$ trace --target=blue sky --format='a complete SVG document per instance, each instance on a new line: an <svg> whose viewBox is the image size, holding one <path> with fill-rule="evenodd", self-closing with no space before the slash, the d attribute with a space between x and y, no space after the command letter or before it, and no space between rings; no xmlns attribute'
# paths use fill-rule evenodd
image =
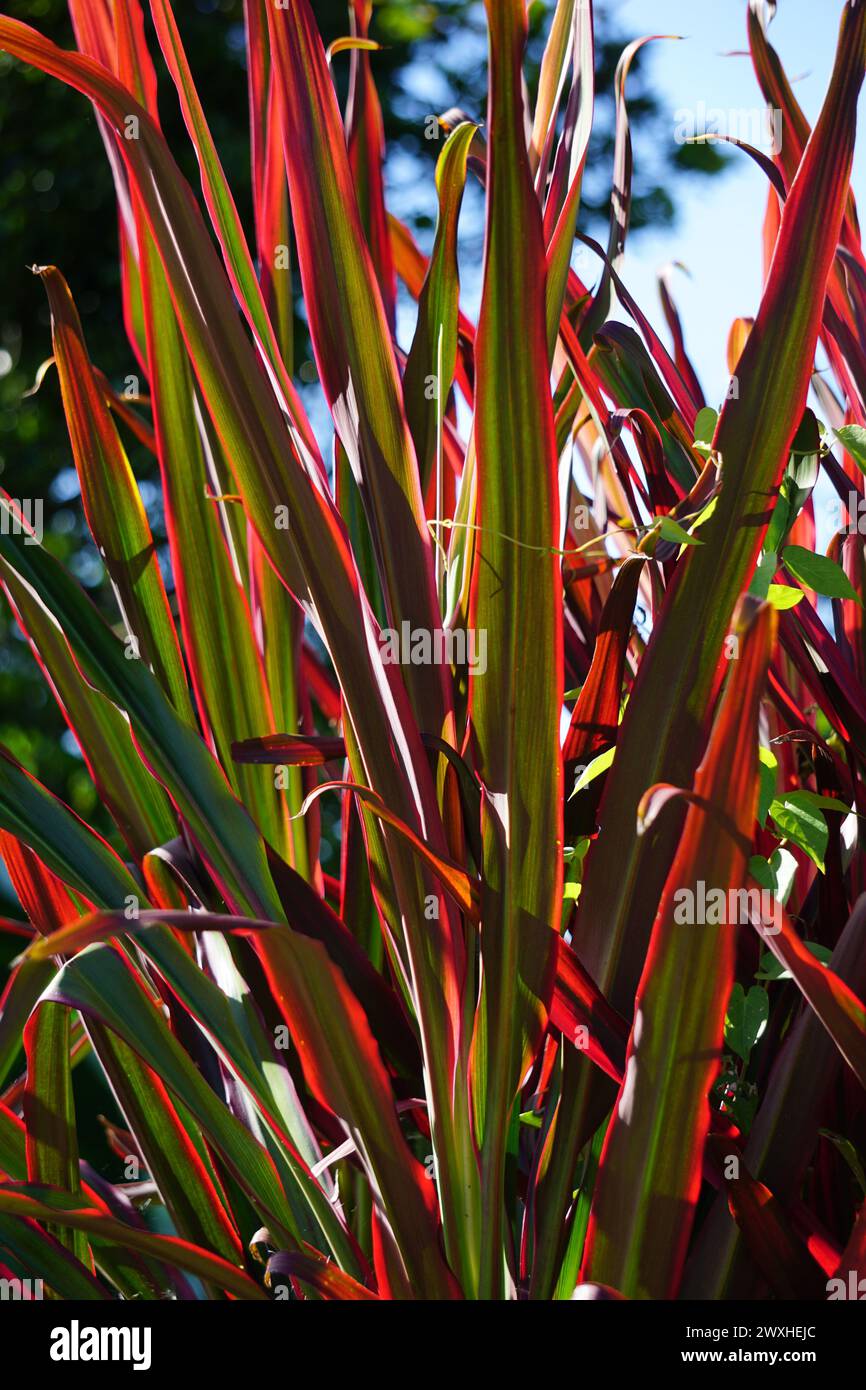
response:
<svg viewBox="0 0 866 1390"><path fill-rule="evenodd" d="M756 312L761 292L762 226L767 197L767 178L744 152L727 145L729 169L714 179L679 176L671 192L679 214L673 227L634 236L628 243L623 277L628 287L667 342L668 337L660 309L656 279L659 269L674 260L687 265L691 277L675 271L671 284L684 324L689 351L710 403L719 404L726 389L725 347L732 318ZM645 49L645 63L664 118L666 112L671 145L685 112L716 109L746 122L746 129L728 130L765 147L763 103L749 56L745 56L747 0L607 0L626 42L650 34L681 35L681 41L659 40ZM802 106L812 124L820 110L832 67L843 0L781 0L769 33ZM388 203L398 215L423 207L435 217L435 190L419 181L417 162L393 150L388 165ZM428 99L432 111L450 103L451 97L438 70L417 64L410 69L413 98ZM464 308L471 314L477 313L482 267L467 255L461 265ZM481 195L469 179L462 228L476 227L483 213ZM855 158L854 192L866 198L866 141L861 141ZM400 341L409 346L416 312L404 296L398 328ZM638 123L634 128L636 166L652 157ZM581 273L593 282L592 258L581 263ZM433 232L420 238L428 249ZM861 125L866 111L861 101Z"/></svg>
<svg viewBox="0 0 866 1390"><path fill-rule="evenodd" d="M767 189L766 177L745 154L732 148L733 165L725 176L709 181L691 180L680 193L678 225L662 232L648 231L628 246L623 278L645 312L661 327L656 280L657 269L675 259L687 264L692 278L677 273L673 283L691 357L711 403L718 404L726 385L725 346L731 319L756 312L761 290L761 232ZM683 34L683 42L660 41L652 45L651 75L662 108L670 112L672 138L678 112L698 109L698 104L736 111L760 108L761 99L749 57L724 56L746 46L747 0L619 0L615 11L628 38L654 33ZM769 32L805 112L814 124L831 73L842 0L781 0ZM855 161L853 186L861 204L866 193L866 151L862 137ZM861 100L860 117L862 133L866 108Z"/></svg>
<svg viewBox="0 0 866 1390"><path fill-rule="evenodd" d="M720 405L727 387L726 346L730 324L737 315L755 315L760 299L762 280L762 229L767 193L766 176L745 153L728 145L728 172L711 179L678 175L671 192L679 214L673 227L634 234L627 245L623 279L666 343L670 340L660 307L657 283L658 270L675 260L687 266L690 275L673 272L672 287L684 327L687 347L710 404ZM728 130L767 148L762 100L747 48L747 0L608 0L625 42L650 34L680 35L678 42L660 38L645 50L647 68L672 144L685 112L718 109L747 128L732 131L730 118L723 121ZM813 124L820 110L832 69L843 0L781 0L769 33L805 113ZM388 204L398 216L423 206L435 219L436 201L434 183L419 181L417 161L392 149L387 168ZM472 179L468 180L461 230L475 229L471 255L461 257L462 300L467 313L476 316L481 288L478 227L483 216L482 195ZM415 64L409 72L414 99L429 100L431 111L449 105L452 98L437 69ZM861 138L855 155L853 187L861 205L866 197L866 96L860 106ZM398 314L398 339L407 349L415 327L416 308L403 293ZM654 158L638 124L634 127L635 163ZM580 264L581 275L594 283L592 257ZM433 231L419 237L428 251ZM614 307L613 316L628 319L626 312Z"/></svg>

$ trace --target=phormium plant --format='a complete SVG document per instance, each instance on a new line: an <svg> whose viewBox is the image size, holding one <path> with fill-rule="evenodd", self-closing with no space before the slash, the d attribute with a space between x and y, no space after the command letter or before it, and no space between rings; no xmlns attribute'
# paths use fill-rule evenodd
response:
<svg viewBox="0 0 866 1390"><path fill-rule="evenodd" d="M68 53L24 23L0 17L0 48L75 88L92 103L116 180L125 330L141 390L116 391L89 358L72 293L59 269L37 266L51 307L53 350L87 522L117 600L108 618L42 542L30 504L2 496L1 587L76 740L114 829L108 843L5 751L0 758L0 847L28 923L0 1005L0 1274L41 1279L57 1299L838 1298L866 1271L862 1160L866 1123L866 914L860 818L866 811L866 524L866 270L849 180L866 45L866 0L821 8L842 11L837 55L819 122L810 130L767 34L768 6L743 0L757 81L782 133L774 160L745 145L768 179L764 293L755 318L735 321L729 345L731 382L719 414L705 403L666 287L672 356L621 281L632 171L625 52L617 77L618 120L609 245L577 258L581 181L594 110L591 0L557 0L537 92L522 84L525 0L486 0L490 55L486 121L436 120L439 220L429 260L385 207L372 3L353 0L345 39L324 50L309 0L246 0L254 228L241 225L169 0L150 0L151 31L138 0L68 0L79 51ZM92 1054L117 1102L106 1132L124 1175L110 1184L81 1155L74 1068ZM486 197L483 291L476 324L460 309L457 227L467 177ZM294 266L334 439L313 428L293 379ZM157 456L171 559L162 567L122 438L129 432ZM153 31L160 47L160 102L179 99L201 171L201 197L187 185L160 131ZM340 799L339 878L321 868L321 795ZM408 354L394 340L398 279L418 307ZM815 486L837 499L829 553L816 543ZM341 111L330 67L350 64L349 98Z"/></svg>

